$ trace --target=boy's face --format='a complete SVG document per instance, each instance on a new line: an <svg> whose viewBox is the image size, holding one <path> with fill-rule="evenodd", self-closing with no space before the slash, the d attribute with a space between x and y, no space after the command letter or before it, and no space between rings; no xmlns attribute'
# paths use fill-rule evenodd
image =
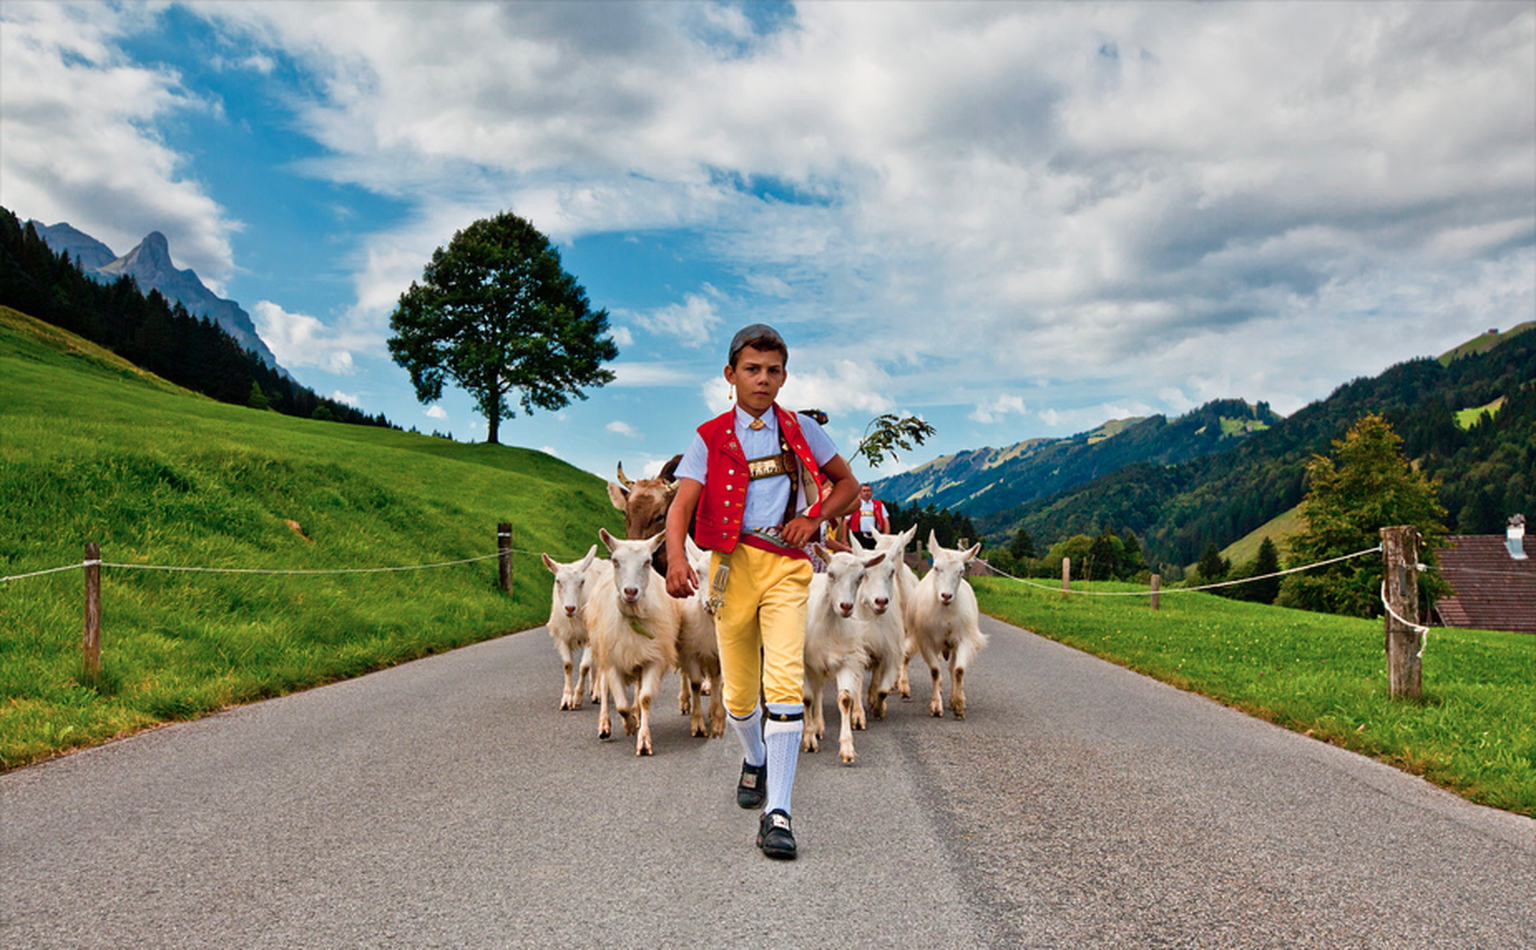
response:
<svg viewBox="0 0 1536 950"><path fill-rule="evenodd" d="M740 351L734 364L726 367L724 373L726 379L736 390L737 403L752 416L760 416L770 408L785 380L786 373L784 356L776 351L763 351L747 345Z"/></svg>

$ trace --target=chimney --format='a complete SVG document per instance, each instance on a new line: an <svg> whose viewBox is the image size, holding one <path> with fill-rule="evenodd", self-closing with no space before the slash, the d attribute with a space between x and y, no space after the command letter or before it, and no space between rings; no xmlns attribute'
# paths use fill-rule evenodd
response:
<svg viewBox="0 0 1536 950"><path fill-rule="evenodd" d="M1528 557L1523 551L1523 539L1525 532L1525 518L1523 514L1516 514L1509 519L1506 534L1506 542L1510 556L1514 560L1524 560Z"/></svg>

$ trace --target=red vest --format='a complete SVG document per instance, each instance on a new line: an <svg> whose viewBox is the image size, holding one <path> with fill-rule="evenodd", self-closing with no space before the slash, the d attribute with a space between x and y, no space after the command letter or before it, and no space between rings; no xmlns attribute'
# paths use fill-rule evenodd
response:
<svg viewBox="0 0 1536 950"><path fill-rule="evenodd" d="M882 502L877 499L873 499L873 509L875 525L873 527L883 532L888 532L888 520ZM862 509L856 507L849 516L849 530L856 532L863 530L860 526Z"/></svg>
<svg viewBox="0 0 1536 950"><path fill-rule="evenodd" d="M694 537L701 548L727 554L733 551L741 539L744 511L749 480L747 460L735 433L735 407L697 428L707 449L706 478L696 511ZM813 501L806 513L812 517L819 516L822 474L796 417L774 403L773 408L781 434L800 462L800 489L802 496Z"/></svg>

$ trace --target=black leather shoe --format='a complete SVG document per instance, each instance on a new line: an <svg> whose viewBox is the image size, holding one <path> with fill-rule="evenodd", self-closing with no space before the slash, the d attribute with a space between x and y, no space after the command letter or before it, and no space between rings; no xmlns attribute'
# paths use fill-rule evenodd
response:
<svg viewBox="0 0 1536 950"><path fill-rule="evenodd" d="M750 766L744 761L737 789L737 804L744 809L760 808L766 798L766 762L760 766Z"/></svg>
<svg viewBox="0 0 1536 950"><path fill-rule="evenodd" d="M791 829L790 816L782 810L776 809L762 816L756 844L765 855L771 858L793 860L797 855L796 845Z"/></svg>

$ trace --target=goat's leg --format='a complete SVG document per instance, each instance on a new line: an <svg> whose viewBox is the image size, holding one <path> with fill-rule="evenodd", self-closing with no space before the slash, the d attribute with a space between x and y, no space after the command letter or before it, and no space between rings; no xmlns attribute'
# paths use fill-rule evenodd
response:
<svg viewBox="0 0 1536 950"><path fill-rule="evenodd" d="M921 649L924 661L929 667L932 683L932 695L929 710L931 716L942 718L943 710L941 691L941 673L942 667L939 658L925 642Z"/></svg>
<svg viewBox="0 0 1536 950"><path fill-rule="evenodd" d="M564 678L562 694L559 709L564 710L579 708L579 697L573 696L573 690L572 675L575 669L572 656L572 650L570 644L564 640L556 639L555 646L561 658Z"/></svg>
<svg viewBox="0 0 1536 950"><path fill-rule="evenodd" d="M677 668L681 680L678 700L679 704L680 714L684 716L690 716L693 711L693 692L691 679L688 673L680 664Z"/></svg>
<svg viewBox="0 0 1536 950"><path fill-rule="evenodd" d="M911 688L908 673L908 664L916 651L915 646L911 638L905 638L903 642L901 664L897 677L897 689L903 699L911 699Z"/></svg>
<svg viewBox="0 0 1536 950"><path fill-rule="evenodd" d="M950 668L951 690L950 707L954 712L956 718L963 719L965 715L966 703L963 688L963 681L966 669L977 652L971 640L962 640L953 652Z"/></svg>
<svg viewBox="0 0 1536 950"><path fill-rule="evenodd" d="M841 720L839 739L839 757L846 764L852 764L856 757L853 736L853 722L856 711L862 678L858 666L849 666L840 670L837 677L837 694Z"/></svg>
<svg viewBox="0 0 1536 950"><path fill-rule="evenodd" d="M572 695L572 709L581 709L584 689L595 692L591 684L592 667L591 650L590 646L576 646L581 652L581 658L578 665Z"/></svg>
<svg viewBox="0 0 1536 950"><path fill-rule="evenodd" d="M610 738L612 734L609 704L611 690L610 685L610 677L607 670L601 670L594 676L593 685L598 694L599 710L599 727L598 732L599 738L605 740Z"/></svg>
<svg viewBox="0 0 1536 950"><path fill-rule="evenodd" d="M842 692L847 691L849 707L848 721L853 730L862 731L866 729L867 719L862 696L863 664L852 664L839 672L838 679L840 698Z"/></svg>
<svg viewBox="0 0 1536 950"><path fill-rule="evenodd" d="M808 673L803 689L803 704L805 709L802 735L801 752L817 752L819 747L820 732L817 726L817 721L821 708L821 683L815 676Z"/></svg>
<svg viewBox="0 0 1536 950"><path fill-rule="evenodd" d="M690 678L688 684L690 689L692 706L690 725L691 725L691 735L695 737L708 737L708 732L699 680Z"/></svg>
<svg viewBox="0 0 1536 950"><path fill-rule="evenodd" d="M726 712L720 694L721 690L715 690L710 693L709 734L711 738L723 737L726 723ZM716 673L711 674L711 679L718 680L720 674Z"/></svg>
<svg viewBox="0 0 1536 950"><path fill-rule="evenodd" d="M639 724L636 736L636 756L649 756L653 754L652 740L650 729L652 700L659 688L665 669L658 664L644 669L636 690L636 704L639 710Z"/></svg>
<svg viewBox="0 0 1536 950"><path fill-rule="evenodd" d="M635 735L637 728L637 724L629 694L627 677L616 671L611 671L609 679L609 688L612 693L616 709L623 721L626 735Z"/></svg>

